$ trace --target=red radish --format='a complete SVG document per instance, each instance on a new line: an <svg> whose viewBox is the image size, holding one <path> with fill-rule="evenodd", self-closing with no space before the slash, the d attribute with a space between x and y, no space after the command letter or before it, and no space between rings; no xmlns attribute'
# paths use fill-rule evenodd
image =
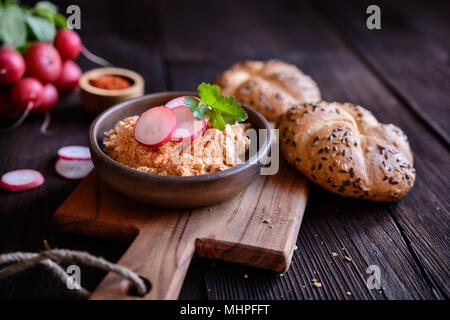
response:
<svg viewBox="0 0 450 320"><path fill-rule="evenodd" d="M69 160L91 160L91 155L88 147L82 146L67 146L59 149L57 153L60 159Z"/></svg>
<svg viewBox="0 0 450 320"><path fill-rule="evenodd" d="M32 45L25 53L25 57L27 72L30 76L34 77L44 83L56 81L60 76L62 68L62 62L61 57L56 49L52 45L43 42L39 42Z"/></svg>
<svg viewBox="0 0 450 320"><path fill-rule="evenodd" d="M184 105L178 106L172 109L175 114L177 122L177 126L175 130L172 134L171 140L178 142L185 140L190 140L192 141L204 131L206 127L206 123L205 119L199 120L195 118L193 114L190 110L188 106Z"/></svg>
<svg viewBox="0 0 450 320"><path fill-rule="evenodd" d="M7 190L14 191L22 191L27 190L38 187L43 184L45 180L41 173L35 170L29 169L19 170L11 171L2 175L0 183L1 187Z"/></svg>
<svg viewBox="0 0 450 320"><path fill-rule="evenodd" d="M161 146L170 141L171 136L176 127L177 122L175 114L171 109L164 106L157 107L151 108L141 115L135 125L134 134L136 141L145 146L155 148Z"/></svg>
<svg viewBox="0 0 450 320"><path fill-rule="evenodd" d="M69 94L73 92L77 88L79 79L81 77L82 71L78 65L70 60L68 60L63 63L62 71L60 76L54 83L60 93L65 94Z"/></svg>
<svg viewBox="0 0 450 320"><path fill-rule="evenodd" d="M39 81L34 78L28 77L22 79L12 88L11 93L11 99L15 106L22 110L35 108L39 105L43 94L43 86Z"/></svg>
<svg viewBox="0 0 450 320"><path fill-rule="evenodd" d="M2 48L0 51L0 85L7 85L15 83L21 79L25 72L25 62L22 56L16 51L12 49L6 48Z"/></svg>
<svg viewBox="0 0 450 320"><path fill-rule="evenodd" d="M73 180L81 179L88 175L94 167L92 161L88 160L70 160L58 159L55 165L55 169L58 174L64 178L68 179Z"/></svg>
<svg viewBox="0 0 450 320"><path fill-rule="evenodd" d="M182 96L175 98L166 103L165 106L172 109L178 106L186 105L185 101L184 103L184 98L189 97L187 96ZM195 97L193 97L197 99L199 98Z"/></svg>
<svg viewBox="0 0 450 320"><path fill-rule="evenodd" d="M65 29L60 29L57 33L54 39L54 44L56 48L59 52L63 60L73 60L79 55L81 48L81 40L77 33L73 31Z"/></svg>
<svg viewBox="0 0 450 320"><path fill-rule="evenodd" d="M43 113L48 111L54 108L58 102L59 98L58 92L56 88L53 84L49 83L48 83L43 86L43 91L41 100L39 105L32 109L33 112Z"/></svg>
<svg viewBox="0 0 450 320"><path fill-rule="evenodd" d="M0 90L0 118L7 119L13 119L18 117L22 111L22 109L17 107L11 102L10 95L6 90L2 90L1 92Z"/></svg>

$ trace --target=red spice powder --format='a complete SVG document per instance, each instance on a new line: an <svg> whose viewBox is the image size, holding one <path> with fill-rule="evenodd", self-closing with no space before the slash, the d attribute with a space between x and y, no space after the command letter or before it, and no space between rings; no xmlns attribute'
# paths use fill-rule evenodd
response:
<svg viewBox="0 0 450 320"><path fill-rule="evenodd" d="M129 87L130 87L130 83L124 78L119 76L113 75L104 75L90 80L89 83L93 86L101 89L112 90L116 90L125 89Z"/></svg>

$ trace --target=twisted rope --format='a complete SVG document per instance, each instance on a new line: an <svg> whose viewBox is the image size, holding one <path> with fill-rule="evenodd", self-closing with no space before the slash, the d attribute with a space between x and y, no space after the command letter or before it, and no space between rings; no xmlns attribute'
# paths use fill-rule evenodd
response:
<svg viewBox="0 0 450 320"><path fill-rule="evenodd" d="M29 253L21 252L9 253L0 255L0 264L9 263L15 263L0 270L0 279L8 277L25 270L37 264L41 263L49 269L65 283L71 277L58 265L62 263L73 264L80 263L99 268L107 271L116 273L132 282L140 295L144 295L147 291L145 283L138 275L129 269L119 265L110 262L100 257L96 257L86 252L63 249L49 249L38 253ZM86 297L91 293L83 288L78 290L82 296Z"/></svg>

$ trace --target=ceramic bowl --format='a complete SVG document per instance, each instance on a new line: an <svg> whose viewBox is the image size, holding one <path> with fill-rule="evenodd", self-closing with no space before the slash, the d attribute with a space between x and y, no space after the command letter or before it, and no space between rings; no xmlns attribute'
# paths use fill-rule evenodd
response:
<svg viewBox="0 0 450 320"><path fill-rule="evenodd" d="M163 105L168 101L179 96L196 94L192 92L163 92L148 95L121 103L105 111L94 120L90 128L89 137L89 146L96 171L107 184L116 190L132 199L164 207L175 207L188 208L205 206L220 202L229 198L244 190L249 184L256 180L262 166L261 159L268 155L270 148L271 134L269 125L262 115L250 107L242 105L248 115L248 120L254 129L266 129L261 137L250 141L258 146L258 152L250 155L247 161L232 168L222 171L208 174L193 176L166 176L142 172L123 165L106 155L103 150L104 132L113 128L117 122L129 116L138 115L152 107Z"/></svg>

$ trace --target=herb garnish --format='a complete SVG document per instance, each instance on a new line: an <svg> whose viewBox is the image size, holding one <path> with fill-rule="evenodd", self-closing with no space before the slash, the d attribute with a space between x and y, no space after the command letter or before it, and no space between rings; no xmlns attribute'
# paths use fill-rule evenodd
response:
<svg viewBox="0 0 450 320"><path fill-rule="evenodd" d="M56 28L67 28L66 18L63 15L59 14L57 6L48 1L40 1L36 3L34 7L29 7L20 5L19 1L11 0L0 0L0 46L3 45L13 46L17 50L22 53L26 50L28 46L37 41L52 42L56 33Z"/></svg>
<svg viewBox="0 0 450 320"><path fill-rule="evenodd" d="M219 86L208 84L203 82L197 87L199 99L192 97L186 97L183 102L188 106L189 106L195 117L200 120L205 118L209 118L209 123L216 128L222 131L225 129L226 124L234 124L237 122L242 122L246 120L248 116L244 109L235 100L233 96L227 96L221 95Z"/></svg>

